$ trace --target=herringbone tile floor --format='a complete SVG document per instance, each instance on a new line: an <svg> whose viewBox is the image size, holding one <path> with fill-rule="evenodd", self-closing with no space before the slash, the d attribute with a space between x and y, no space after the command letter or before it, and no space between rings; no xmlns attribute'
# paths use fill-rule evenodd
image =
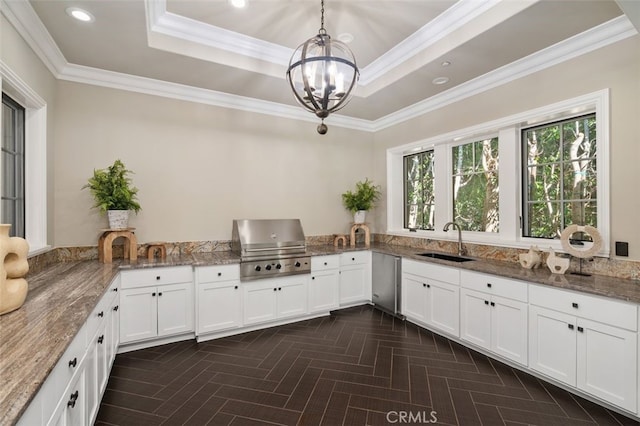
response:
<svg viewBox="0 0 640 426"><path fill-rule="evenodd" d="M630 425L636 422L416 326L393 318L367 306L338 311L327 317L201 343L187 341L118 355L98 415L97 425L311 425L346 426L395 424L504 425Z"/></svg>

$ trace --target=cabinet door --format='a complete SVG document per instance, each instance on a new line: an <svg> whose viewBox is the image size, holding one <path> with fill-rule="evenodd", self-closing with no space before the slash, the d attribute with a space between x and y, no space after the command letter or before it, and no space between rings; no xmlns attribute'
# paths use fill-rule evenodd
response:
<svg viewBox="0 0 640 426"><path fill-rule="evenodd" d="M426 283L416 277L404 274L402 278L402 297L401 301L402 307L402 314L411 320L421 323L426 324L426 302L427 304Z"/></svg>
<svg viewBox="0 0 640 426"><path fill-rule="evenodd" d="M113 364L117 351L120 341L120 312L119 297L116 297L113 301L111 306L110 325L110 338L108 343L107 352L107 358L108 362L109 370Z"/></svg>
<svg viewBox="0 0 640 426"><path fill-rule="evenodd" d="M92 336L88 342L87 353L83 362L86 385L85 388L87 416L88 415L87 424L92 424L98 409L100 399L98 386L99 364L99 348L97 342L97 335L102 332L103 325L101 324L97 334Z"/></svg>
<svg viewBox="0 0 640 426"><path fill-rule="evenodd" d="M278 283L277 310L277 315L278 319L304 315L307 313L307 299L308 295L307 286L307 275L303 276L294 276L283 279Z"/></svg>
<svg viewBox="0 0 640 426"><path fill-rule="evenodd" d="M490 295L483 293L466 289L462 289L460 295L461 306L460 307L461 325L460 336L462 340L468 341L476 345L487 349L491 349L491 318L492 310L490 304Z"/></svg>
<svg viewBox="0 0 640 426"><path fill-rule="evenodd" d="M157 288L158 294L157 300L158 306L158 335L163 336L187 332L194 331L194 312L193 283L183 283L179 284L165 285Z"/></svg>
<svg viewBox="0 0 640 426"><path fill-rule="evenodd" d="M244 325L248 325L277 319L277 284L270 280L264 282L248 283L243 285L244 321Z"/></svg>
<svg viewBox="0 0 640 426"><path fill-rule="evenodd" d="M239 327L242 325L242 315L241 306L242 294L239 281L229 281L222 283L207 283L198 285L198 307L197 330L198 335L211 332Z"/></svg>
<svg viewBox="0 0 640 426"><path fill-rule="evenodd" d="M531 305L529 309L529 367L548 376L572 386L576 386L576 320L574 316Z"/></svg>
<svg viewBox="0 0 640 426"><path fill-rule="evenodd" d="M497 354L510 359L523 365L527 365L527 337L528 305L522 302L496 296L493 296L490 301L491 305L491 350Z"/></svg>
<svg viewBox="0 0 640 426"><path fill-rule="evenodd" d="M120 297L120 339L121 343L125 343L150 338L157 336L157 292L156 288L135 288L122 290Z"/></svg>
<svg viewBox="0 0 640 426"><path fill-rule="evenodd" d="M351 265L346 267L342 267L340 271L340 278L339 297L340 305L371 300L370 293L366 293L367 286L366 281L368 275L366 272L366 268L371 268L367 265Z"/></svg>
<svg viewBox="0 0 640 426"><path fill-rule="evenodd" d="M78 373L68 388L68 392L64 396L62 402L64 410L62 423L59 418L57 423L54 424L63 424L67 426L87 426L87 406L85 382L85 371L83 367Z"/></svg>
<svg viewBox="0 0 640 426"><path fill-rule="evenodd" d="M580 389L630 411L636 412L637 398L637 333L591 321L578 319L577 324L577 385Z"/></svg>
<svg viewBox="0 0 640 426"><path fill-rule="evenodd" d="M427 324L446 333L459 337L459 287L455 285L439 282L430 279L427 283Z"/></svg>
<svg viewBox="0 0 640 426"><path fill-rule="evenodd" d="M339 273L337 269L325 270L313 273L309 282L309 312L325 312L339 308Z"/></svg>

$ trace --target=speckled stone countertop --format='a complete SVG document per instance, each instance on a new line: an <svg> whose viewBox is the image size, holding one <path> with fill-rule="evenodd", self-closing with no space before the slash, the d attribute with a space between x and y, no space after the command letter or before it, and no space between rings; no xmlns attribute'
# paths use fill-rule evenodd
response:
<svg viewBox="0 0 640 426"><path fill-rule="evenodd" d="M96 261L84 261L57 263L28 278L29 290L25 304L17 311L0 316L0 425L13 424L17 421L96 305L119 270L153 267L191 265L200 266L240 263L237 254L226 251L170 256L164 261L150 261L143 259L133 262L120 261L105 265ZM424 250L401 246L373 243L371 250L416 260L511 278L539 284L574 290L636 303L640 303L640 282L603 276L554 275L545 266L531 271L513 263L483 259L462 263L426 258L416 255ZM330 245L309 245L306 252L312 256L337 254L367 249L361 246L353 248L336 248Z"/></svg>

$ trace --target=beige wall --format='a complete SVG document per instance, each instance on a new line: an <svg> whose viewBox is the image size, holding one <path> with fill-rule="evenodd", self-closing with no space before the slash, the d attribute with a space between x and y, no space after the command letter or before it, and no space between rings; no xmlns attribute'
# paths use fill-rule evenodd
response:
<svg viewBox="0 0 640 426"><path fill-rule="evenodd" d="M53 197L54 176L53 172L54 164L52 152L53 138L53 129L55 125L55 109L52 105L56 95L56 80L47 68L16 31L14 27L7 21L4 15L0 15L0 58L3 63L47 103L47 183L47 200L49 211L53 211L55 201ZM48 242L52 243L54 239L53 214L49 214L47 218ZM3 81L3 90L10 90Z"/></svg>
<svg viewBox="0 0 640 426"><path fill-rule="evenodd" d="M639 130L640 116L640 35L598 50L456 103L387 129L377 132L374 136L374 178L386 186L386 149L392 147L431 137L568 99L606 88L610 89L611 132L610 137L611 154L610 158L611 180L611 237L613 254L615 241L628 241L631 260L640 260L640 222L638 216L640 209L640 134ZM376 217L376 228L386 229L386 213L380 208Z"/></svg>
<svg viewBox="0 0 640 426"><path fill-rule="evenodd" d="M340 194L371 173L372 134L331 126L325 136L317 135L315 123L303 122L81 84L60 82L56 108L58 112L55 134L55 246L96 245L98 229L106 227L106 219L91 209L92 201L88 190L80 190L94 169L108 166L118 157L134 172L133 180L139 191L139 198L143 209L132 221L140 241L181 241L230 239L232 219L237 218L301 218L307 236L346 232L351 218L341 203Z"/></svg>

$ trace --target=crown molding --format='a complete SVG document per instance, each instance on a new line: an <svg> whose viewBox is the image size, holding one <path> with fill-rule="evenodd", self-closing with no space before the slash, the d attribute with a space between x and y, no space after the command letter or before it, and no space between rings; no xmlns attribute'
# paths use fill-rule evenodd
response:
<svg viewBox="0 0 640 426"><path fill-rule="evenodd" d="M637 30L624 14L598 26L509 64L434 96L404 108L379 119L373 122L374 132L390 127L451 104L561 63L638 34Z"/></svg>
<svg viewBox="0 0 640 426"><path fill-rule="evenodd" d="M309 122L317 122L317 118L298 107L205 89L72 64L68 63L31 6L27 1L12 1L0 0L0 10L57 79L170 98ZM528 75L632 36L639 34L627 17L623 15L519 60L441 93L375 120L368 120L333 114L327 120L327 124L364 131L374 132L390 127Z"/></svg>

